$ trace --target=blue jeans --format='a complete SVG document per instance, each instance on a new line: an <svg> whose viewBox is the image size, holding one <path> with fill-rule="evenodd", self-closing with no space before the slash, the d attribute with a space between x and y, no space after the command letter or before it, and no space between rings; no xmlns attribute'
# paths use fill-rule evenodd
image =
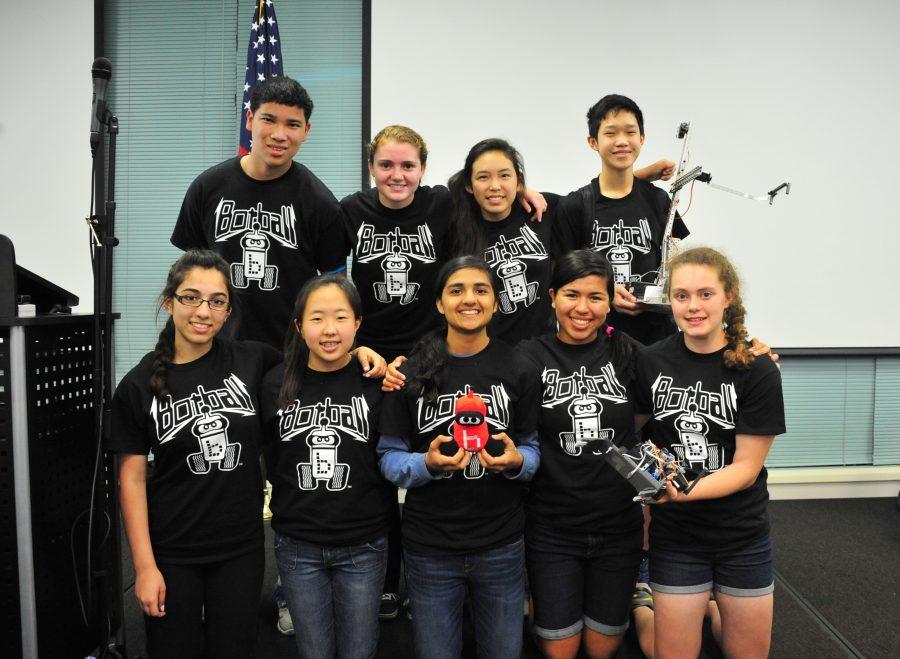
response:
<svg viewBox="0 0 900 659"><path fill-rule="evenodd" d="M296 642L300 657L310 659L353 658L374 657L377 648L379 628L378 614L387 561L387 541L384 536L364 545L329 547L305 542L275 533L275 554L284 592L294 625Z"/></svg>
<svg viewBox="0 0 900 659"><path fill-rule="evenodd" d="M522 650L525 559L524 540L520 539L512 544L486 551L459 555L422 555L404 551L405 575L410 598L416 656L425 659L447 658L456 659L461 656L463 606L468 588L471 599L476 642L479 657L519 659Z"/></svg>

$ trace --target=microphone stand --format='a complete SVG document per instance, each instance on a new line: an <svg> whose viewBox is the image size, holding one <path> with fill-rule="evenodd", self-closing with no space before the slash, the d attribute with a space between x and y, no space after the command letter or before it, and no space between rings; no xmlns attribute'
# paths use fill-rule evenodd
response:
<svg viewBox="0 0 900 659"><path fill-rule="evenodd" d="M91 231L94 311L93 316L93 375L92 379L95 426L97 441L89 514L87 544L86 609L89 620L96 611L96 633L100 640L99 656L125 656L120 553L119 515L116 501L118 477L117 463L113 460L106 460L102 439L108 434L111 415L110 403L114 387L113 374L113 249L119 242L115 235L115 197L116 141L119 129L118 117L104 104L98 110L100 129L96 148L92 149L93 169L93 213L87 220ZM94 593L94 581L100 584L100 593ZM105 566L115 566L111 574ZM99 562L94 556L95 549L99 555ZM104 131L108 136L108 142L104 138ZM96 520L95 512L102 518Z"/></svg>

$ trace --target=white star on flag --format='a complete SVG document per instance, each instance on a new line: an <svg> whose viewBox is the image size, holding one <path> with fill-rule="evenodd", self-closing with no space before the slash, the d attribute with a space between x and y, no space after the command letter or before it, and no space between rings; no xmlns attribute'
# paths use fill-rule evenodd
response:
<svg viewBox="0 0 900 659"><path fill-rule="evenodd" d="M251 109L251 97L257 84L284 75L284 66L273 0L255 0L251 26L248 39L245 77L239 114L239 143L238 154L243 155L249 153L252 148L251 135L246 126L246 115Z"/></svg>

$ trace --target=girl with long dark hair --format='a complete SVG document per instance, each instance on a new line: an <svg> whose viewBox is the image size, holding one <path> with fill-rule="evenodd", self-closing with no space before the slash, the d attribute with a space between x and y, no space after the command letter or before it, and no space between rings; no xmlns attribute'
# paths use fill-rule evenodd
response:
<svg viewBox="0 0 900 659"><path fill-rule="evenodd" d="M548 288L553 254L551 235L553 220L552 204L540 223L532 223L514 201L525 185L525 175L522 157L516 149L503 139L492 138L480 141L469 150L463 169L452 176L448 184L454 204L453 254L458 255L476 255L484 258L495 274L498 282L498 309L489 328L489 335L512 345L523 339L538 335L548 330L551 315Z"/></svg>
<svg viewBox="0 0 900 659"><path fill-rule="evenodd" d="M267 439L266 456L273 492L270 504L278 569L294 627L300 657L373 657L377 646L379 609L387 561L387 536L392 490L378 471L375 448L382 395L379 382L368 377L350 353L362 318L360 297L353 283L341 275L325 275L309 280L297 295L283 363L267 374L263 385L262 406Z"/></svg>
<svg viewBox="0 0 900 659"><path fill-rule="evenodd" d="M260 434L258 391L263 375L281 359L277 350L259 342L226 340L218 336L231 314L235 298L226 261L211 251L192 250L183 254L170 269L160 300L169 317L155 347L121 381L112 400L112 417L108 448L118 453L121 506L135 569L135 593L145 616L148 653L153 657L250 656L255 645L260 591L265 563L262 518L262 485L258 457ZM148 469L148 456L154 456L152 473Z"/></svg>
<svg viewBox="0 0 900 659"><path fill-rule="evenodd" d="M492 270L478 257L466 256L453 259L443 266L436 280L436 307L444 320L443 326L427 334L402 368L411 378L405 390L386 395L381 418L380 465L382 473L396 485L407 488L403 522L404 559L411 606L416 653L420 656L459 656L462 644L462 610L467 591L471 596L476 641L481 656L519 657L521 652L522 601L524 597L523 484L531 478L539 463L536 434L539 377L507 345L490 339L486 330L497 305ZM471 453L456 444L451 436L459 398L484 408L474 416L487 426L491 439L483 449Z"/></svg>
<svg viewBox="0 0 900 659"><path fill-rule="evenodd" d="M414 344L425 334L439 325L438 315L434 307L435 279L441 266L450 256L452 205L447 187L421 185L429 154L425 140L412 128L392 124L378 132L367 147L368 166L375 187L348 196L340 202L352 241L350 275L359 289L365 321L359 329L359 342L371 347L389 361L410 353ZM384 589L382 618L394 618L399 610L400 544L400 523L399 506L394 506L389 545L391 554ZM521 200L515 204L525 213L535 209L538 218L547 206L540 194L522 189Z"/></svg>

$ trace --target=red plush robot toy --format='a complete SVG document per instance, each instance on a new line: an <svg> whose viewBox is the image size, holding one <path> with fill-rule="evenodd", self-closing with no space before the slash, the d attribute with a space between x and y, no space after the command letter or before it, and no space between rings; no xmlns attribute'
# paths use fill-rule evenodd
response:
<svg viewBox="0 0 900 659"><path fill-rule="evenodd" d="M466 395L457 398L455 405L455 415L453 425L453 436L457 444L466 451L475 452L483 450L489 438L489 433L485 417L487 410L486 406L482 398L470 390Z"/></svg>

